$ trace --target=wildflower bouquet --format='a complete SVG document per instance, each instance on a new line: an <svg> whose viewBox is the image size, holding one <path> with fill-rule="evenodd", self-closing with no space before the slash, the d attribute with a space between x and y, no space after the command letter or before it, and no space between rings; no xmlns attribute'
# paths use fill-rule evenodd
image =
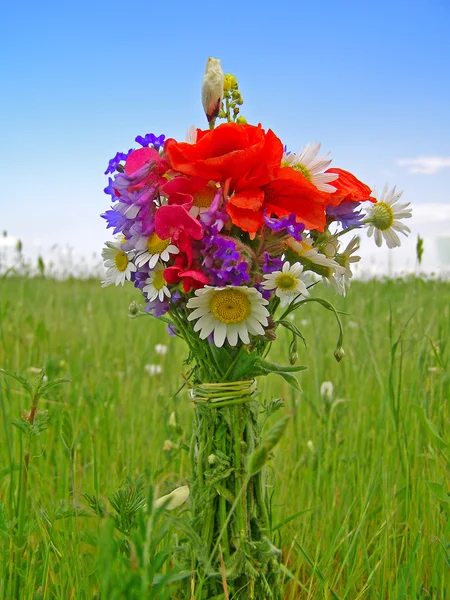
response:
<svg viewBox="0 0 450 600"><path fill-rule="evenodd" d="M190 507L193 523L183 525L192 547L193 574L190 586L194 598L224 597L239 598L281 598L279 586L280 552L273 544L265 466L286 425L285 417L261 437L261 427L281 402L261 403L257 398L257 377L276 374L299 391L295 373L307 367L296 365L302 333L288 315L308 302L318 302L334 313L340 329L334 357L343 358L342 329L338 314L329 302L309 295L310 287L321 280L343 295L351 285L352 265L358 261L359 238L355 235L344 248L340 236L364 227L379 247L384 239L390 248L400 245L398 234L410 231L400 220L412 216L407 204L399 204L400 192L385 188L380 196L348 171L331 167L329 155L319 156L320 144L311 144L299 153L289 152L272 130L249 124L241 114L242 97L235 76L223 74L218 59L208 60L202 91L203 103L210 128L189 130L186 142L149 134L135 138L140 147L114 156L105 172L112 175L105 191L112 199L112 207L102 215L117 236L102 252L107 270L103 286L132 281L145 297L145 312L166 321L170 333L183 339L189 347L187 382L195 411L191 451L192 471ZM266 358L279 329L286 328L291 338L288 366L272 363Z"/></svg>

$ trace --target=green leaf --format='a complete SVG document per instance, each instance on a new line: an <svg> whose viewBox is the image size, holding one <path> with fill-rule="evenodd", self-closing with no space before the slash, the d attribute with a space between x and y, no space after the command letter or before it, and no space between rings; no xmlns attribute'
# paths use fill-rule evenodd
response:
<svg viewBox="0 0 450 600"><path fill-rule="evenodd" d="M250 353L245 347L239 354L237 358L236 362L233 367L227 378L230 381L238 381L243 379L249 377L252 370L258 357L256 352Z"/></svg>
<svg viewBox="0 0 450 600"><path fill-rule="evenodd" d="M19 382L24 389L31 395L33 394L33 385L22 376L15 372L3 369L0 369L0 373L2 373L14 379Z"/></svg>
<svg viewBox="0 0 450 600"><path fill-rule="evenodd" d="M263 359L258 357L255 361L254 367L247 376L255 377L263 375L276 374L282 377L292 387L298 391L303 392L296 378L293 373L305 370L307 367L300 365L287 366L269 362Z"/></svg>
<svg viewBox="0 0 450 600"><path fill-rule="evenodd" d="M74 439L73 426L70 414L67 410L64 410L62 417L61 430L61 439L64 445L69 452L71 452L74 444Z"/></svg>
<svg viewBox="0 0 450 600"><path fill-rule="evenodd" d="M265 371L268 373L273 373L277 374L286 373L293 373L305 370L308 368L302 365L280 365L276 363L272 363L258 357L255 363L255 367Z"/></svg>
<svg viewBox="0 0 450 600"><path fill-rule="evenodd" d="M439 449L446 448L448 445L440 436L435 426L431 421L427 419L424 409L418 405L414 404L411 407L415 410L424 429Z"/></svg>
<svg viewBox="0 0 450 600"><path fill-rule="evenodd" d="M38 390L39 396L43 396L45 394L51 389L55 387L64 383L70 383L71 381L70 379L66 378L58 378L43 384L39 386Z"/></svg>
<svg viewBox="0 0 450 600"><path fill-rule="evenodd" d="M279 529L290 522L294 520L300 516L312 510L312 508L307 508L309 509L300 510L281 521L274 526L272 528L272 532L273 532Z"/></svg>
<svg viewBox="0 0 450 600"><path fill-rule="evenodd" d="M425 481L425 483L430 490L437 499L442 503L450 505L450 494L447 492L445 490L441 484L433 482Z"/></svg>

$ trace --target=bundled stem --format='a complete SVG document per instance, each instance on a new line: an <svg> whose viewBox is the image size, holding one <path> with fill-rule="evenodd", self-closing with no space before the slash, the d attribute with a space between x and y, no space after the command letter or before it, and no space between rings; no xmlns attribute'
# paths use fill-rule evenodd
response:
<svg viewBox="0 0 450 600"><path fill-rule="evenodd" d="M230 600L247 599L279 599L279 551L272 545L268 509L268 499L265 487L265 470L261 469L254 476L248 473L249 457L261 443L259 419L260 405L255 399L257 392L256 382L252 380L235 382L202 384L191 388L191 398L195 404L195 415L191 454L193 477L192 495L193 526L198 538L198 546L195 558L195 581L191 582L192 598L199 599L224 598L224 575Z"/></svg>

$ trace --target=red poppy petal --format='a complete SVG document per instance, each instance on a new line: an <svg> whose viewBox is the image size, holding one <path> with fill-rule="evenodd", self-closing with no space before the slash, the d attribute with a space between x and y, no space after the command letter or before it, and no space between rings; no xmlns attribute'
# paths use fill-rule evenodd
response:
<svg viewBox="0 0 450 600"><path fill-rule="evenodd" d="M329 194L329 200L328 204L332 206L337 206L345 201L353 201L360 202L369 201L376 202L376 198L370 197L371 189L365 184L359 180L351 173L342 169L334 168L326 170L326 173L334 173L339 175L338 179L334 180L331 185L337 188L336 192Z"/></svg>
<svg viewBox="0 0 450 600"><path fill-rule="evenodd" d="M238 207L228 203L227 206L227 211L233 223L239 227L244 231L251 233L257 232L262 226L264 222L263 216L260 212Z"/></svg>
<svg viewBox="0 0 450 600"><path fill-rule="evenodd" d="M228 201L235 206L252 210L258 210L262 205L264 201L264 192L258 188L252 189L247 189L237 194L234 194Z"/></svg>

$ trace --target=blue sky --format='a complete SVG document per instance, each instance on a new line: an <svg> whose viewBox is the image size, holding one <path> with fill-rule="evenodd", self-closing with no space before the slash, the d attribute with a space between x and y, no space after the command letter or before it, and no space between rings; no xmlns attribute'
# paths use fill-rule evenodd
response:
<svg viewBox="0 0 450 600"><path fill-rule="evenodd" d="M298 150L309 141L321 141L323 150L331 153L334 165L351 171L368 184L382 186L386 180L405 190L404 199L420 206L418 213L429 217L425 232L431 246L433 234L450 232L450 73L450 45L448 33L450 6L447 0L340 1L267 3L241 2L214 6L212 2L124 2L96 0L73 2L25 2L4 4L0 26L0 68L3 92L0 96L0 138L4 144L0 167L2 183L0 229L23 241L25 252L58 244L72 246L77 254L100 253L102 242L110 237L98 215L109 207L103 172L111 155L134 146L134 137L150 132L183 139L189 125L206 126L200 99L201 80L208 56L220 57L224 70L236 74L244 99L243 113L250 122L272 128L292 150ZM400 251L405 261L411 244ZM422 225L416 217L414 227Z"/></svg>

